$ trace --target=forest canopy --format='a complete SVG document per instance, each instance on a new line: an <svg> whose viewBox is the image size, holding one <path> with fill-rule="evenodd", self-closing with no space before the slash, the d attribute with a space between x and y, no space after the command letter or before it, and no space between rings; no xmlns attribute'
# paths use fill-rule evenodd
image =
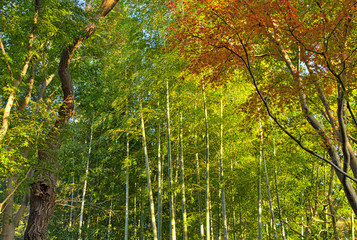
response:
<svg viewBox="0 0 357 240"><path fill-rule="evenodd" d="M1 103L0 156L0 186L1 240L22 239L179 239L354 239L357 208L357 181L356 34L356 1L236 0L121 1L117 0L35 0L27 1L9 0L0 3L0 99Z"/></svg>

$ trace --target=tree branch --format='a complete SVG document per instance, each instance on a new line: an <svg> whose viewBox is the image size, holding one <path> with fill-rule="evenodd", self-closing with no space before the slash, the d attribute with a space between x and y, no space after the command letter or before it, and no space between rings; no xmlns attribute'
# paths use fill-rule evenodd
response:
<svg viewBox="0 0 357 240"><path fill-rule="evenodd" d="M7 131L9 124L9 119L11 111L15 98L16 93L17 91L17 87L19 86L27 72L30 62L34 54L32 51L34 37L36 30L37 26L38 16L40 5L40 0L35 0L35 12L33 18L33 25L28 41L28 55L23 66L19 76L18 79L13 81L13 89L12 89L7 101L4 111L2 121L2 125L0 131L0 142L2 142L3 138L5 135Z"/></svg>
<svg viewBox="0 0 357 240"><path fill-rule="evenodd" d="M19 107L18 110L23 112L29 103L31 98L33 87L35 81L35 77L36 65L35 63L32 67L31 71L31 75L29 81L28 88L24 99L22 103Z"/></svg>
<svg viewBox="0 0 357 240"><path fill-rule="evenodd" d="M38 102L43 99L45 91L47 87L51 82L56 75L58 75L58 74L57 70L56 72L52 74L44 81L43 81L39 94L37 101Z"/></svg>
<svg viewBox="0 0 357 240"><path fill-rule="evenodd" d="M317 153L315 152L303 145L301 141L299 140L288 131L280 122L275 116L272 112L266 100L262 94L258 86L257 82L250 66L249 62L245 61L244 57L238 54L226 46L223 47L232 52L232 54L240 58L243 62L247 69L250 76L253 81L253 84L256 90L256 91L263 102L268 114L274 121L284 133L288 135L291 139L297 143L302 149L316 157L324 161L334 167L335 170L340 173L357 183L357 179L345 172L338 166L336 164ZM243 44L243 48L245 49L246 53L247 54L248 54L244 46Z"/></svg>
<svg viewBox="0 0 357 240"><path fill-rule="evenodd" d="M14 77L11 65L7 58L9 56L6 53L2 40L2 37L0 37L0 47L2 52L3 58L10 74L11 81L13 82L14 78Z"/></svg>
<svg viewBox="0 0 357 240"><path fill-rule="evenodd" d="M2 209L4 205L7 201L15 192L20 185L26 180L28 176L31 171L32 167L30 167L25 176L15 187L7 196L0 204L0 214L2 213Z"/></svg>
<svg viewBox="0 0 357 240"><path fill-rule="evenodd" d="M340 85L339 84L338 91L338 100L337 98L338 104L338 108L337 113L339 124L341 141L342 145L342 150L344 158L343 170L348 173L348 168L350 164L350 155L347 147L348 137L346 129L346 127L344 119L344 108L345 104L344 95L344 91L342 90Z"/></svg>

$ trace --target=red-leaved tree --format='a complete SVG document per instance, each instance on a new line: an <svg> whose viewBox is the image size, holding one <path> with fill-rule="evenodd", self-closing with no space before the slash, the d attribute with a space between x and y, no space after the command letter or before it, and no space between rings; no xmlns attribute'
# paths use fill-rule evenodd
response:
<svg viewBox="0 0 357 240"><path fill-rule="evenodd" d="M171 5L177 11L181 11L173 27L172 41L190 61L190 70L194 73L198 73L216 82L223 80L226 73L232 73L235 68L247 73L268 113L278 126L304 150L333 166L353 210L357 215L357 195L353 185L357 182L357 159L352 144L356 143L354 136L357 123L354 114L354 91L356 87L355 73L356 57L356 1L351 0L333 1L261 0L247 1L248 0L194 1L186 0L183 4L183 8L178 9ZM297 136L297 131L291 131L287 126L288 121L283 116L293 116L308 127L308 131L319 138L312 144ZM328 157L323 157L322 151L328 151Z"/></svg>

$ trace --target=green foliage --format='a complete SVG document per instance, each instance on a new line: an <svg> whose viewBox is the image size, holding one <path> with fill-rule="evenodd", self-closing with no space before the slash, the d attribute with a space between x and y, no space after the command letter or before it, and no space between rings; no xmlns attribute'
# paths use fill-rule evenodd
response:
<svg viewBox="0 0 357 240"><path fill-rule="evenodd" d="M163 176L163 239L169 239L169 210L167 164L166 80L169 84L171 121L172 158L174 162L174 181L176 224L178 239L182 237L181 197L179 163L179 115L183 113L183 147L185 163L186 203L188 217L188 227L192 239L199 239L199 215L205 220L204 204L205 162L206 147L202 88L205 87L209 120L211 171L211 213L213 234L223 235L220 217L222 213L219 183L220 118L220 100L223 99L224 111L223 123L224 161L224 172L228 223L230 238L255 239L257 235L259 156L260 147L259 120L263 123L264 137L264 147L277 226L283 223L290 239L301 239L298 234L303 223L305 236L314 239L332 239L333 231L328 204L329 196L337 212L337 218L341 227L341 236L347 238L351 228L349 220L351 213L342 190L335 177L330 180L331 173L328 166L311 158L279 130L267 115L252 86L246 72L234 64L222 68L221 82L213 81L218 69L202 64L194 72L190 66L192 59L183 59L184 53L170 45L166 38L170 33L175 14L161 1L143 1L132 2L122 1L116 10L101 23L94 37L82 44L74 54L71 64L71 74L75 87L76 114L67 125L58 154L59 158L57 207L48 229L48 239L64 239L77 238L80 207L82 199L86 163L89 158L89 174L82 232L85 239L122 239L124 234L125 208L125 171L129 168L129 238L139 237L142 223L144 238L149 238L152 234L140 129L139 98L142 98L156 213L157 212L158 170L157 158L158 150L157 133L160 139ZM0 147L0 172L1 182L0 197L4 196L6 177L15 174L22 177L29 167L37 164L37 151L43 148L44 141L56 118L58 106L62 98L57 76L46 89L45 97L38 101L39 90L43 81L51 74L56 72L61 52L88 23L97 21L92 10L100 1L88 2L93 6L88 10L80 1L70 0L60 1L42 0L34 47L37 56L30 66L36 66L34 91L30 103L23 113L17 110L26 93L29 72L17 90L16 101L10 121L10 127ZM304 114L298 114L292 89L293 82L282 62L268 57L254 62L252 68L259 80L259 84L275 114L287 128L307 146L323 155L326 149L318 142L319 137L304 120ZM1 105L5 106L8 95L13 90L6 62L10 63L17 78L27 54L28 35L33 25L33 2L9 1L0 4L0 30L7 54L0 57ZM263 205L263 223L271 233L269 208L265 183L262 187ZM309 91L312 112L322 120L318 105L313 104L318 100L317 94ZM30 182L26 182L15 195L15 209L19 207L23 193ZM279 191L282 220L278 218L277 187ZM90 131L94 114L92 146L89 154ZM198 153L199 181L197 185L195 154ZM25 218L16 230L19 238L24 229ZM350 103L354 109L357 95L352 90ZM267 44L257 50L257 54L269 50ZM200 190L201 213L198 209L198 190ZM264 230L264 239L269 239L269 233ZM129 158L126 151L129 138ZM24 156L24 151L29 151L28 157ZM330 183L332 192L328 197ZM278 227L279 240L282 235ZM200 49L208 52L213 49Z"/></svg>

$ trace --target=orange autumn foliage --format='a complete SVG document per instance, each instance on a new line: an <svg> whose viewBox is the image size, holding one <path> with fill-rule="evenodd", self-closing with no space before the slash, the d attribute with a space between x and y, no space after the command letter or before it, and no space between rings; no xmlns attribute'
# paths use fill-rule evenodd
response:
<svg viewBox="0 0 357 240"><path fill-rule="evenodd" d="M303 149L333 166L342 185L350 205L357 215L357 194L350 182L345 179L350 168L354 177L347 176L357 183L357 158L350 141L356 139L357 121L354 112L356 104L356 95L357 31L357 1L351 0L312 1L304 0L204 0L184 0L184 12L179 14L172 28L171 41L190 62L189 68L192 73L215 82L224 81L226 75L238 69L246 74L247 78L253 85L269 115L280 128ZM293 135L298 134L300 130L313 137L304 141L314 145L318 150L321 146L329 153L329 160L306 147L303 140ZM254 98L245 105L256 107ZM294 120L295 127L286 126ZM287 128L293 128L292 133Z"/></svg>
<svg viewBox="0 0 357 240"><path fill-rule="evenodd" d="M264 61L270 64L271 69L264 69L275 75L274 67L285 67L281 54L282 48L297 65L299 55L301 68L300 73L303 78L304 86L310 88L314 81L319 80L322 88L326 94L331 94L336 87L335 74L345 74L346 87L354 88L353 81L347 79L354 77L354 66L356 61L355 50L354 25L355 21L353 17L356 10L356 1L307 1L281 0L267 1L257 0L253 1L239 0L207 1L197 0L193 1L185 0L184 3L185 15L179 14L172 28L174 32L171 36L172 43L180 49L182 54L191 60L190 70L197 74L207 70L207 76L213 81L220 81L226 72L244 66L242 58L253 66L259 62ZM304 63L310 64L310 73Z"/></svg>

